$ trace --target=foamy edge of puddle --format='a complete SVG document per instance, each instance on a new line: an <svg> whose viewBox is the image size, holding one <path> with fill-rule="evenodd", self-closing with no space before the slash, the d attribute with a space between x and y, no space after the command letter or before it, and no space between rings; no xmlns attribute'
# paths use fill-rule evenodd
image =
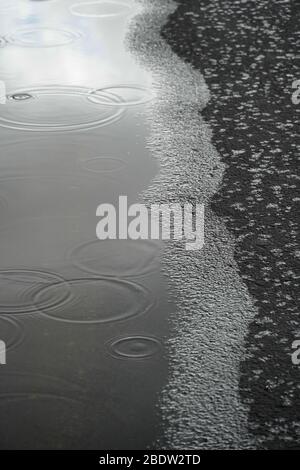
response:
<svg viewBox="0 0 300 470"><path fill-rule="evenodd" d="M234 239L227 231L223 222L210 210L209 203L221 184L224 168L219 155L211 142L212 131L199 112L209 102L209 91L202 75L188 64L179 59L162 38L160 32L168 17L177 7L171 0L161 5L158 0L142 1L145 10L133 19L127 40L128 46L142 66L151 71L155 92L155 99L148 107L146 118L150 129L149 147L160 165L160 172L142 196L147 203L164 202L185 202L190 200L204 203L206 207L206 229L204 250L196 252L187 252L182 245L167 243L162 254L163 269L178 309L171 317L171 336L168 343L169 355L169 380L159 399L158 411L163 419L163 435L156 444L156 448L179 449L243 449L255 447L254 438L248 433L247 424L248 407L242 403L239 394L239 366L246 353L244 344L248 326L257 312L245 285L240 278L234 258Z"/></svg>

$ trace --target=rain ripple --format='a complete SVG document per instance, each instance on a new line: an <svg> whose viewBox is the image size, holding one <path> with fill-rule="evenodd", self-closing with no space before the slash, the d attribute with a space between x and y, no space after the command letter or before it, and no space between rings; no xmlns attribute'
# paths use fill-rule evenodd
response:
<svg viewBox="0 0 300 470"><path fill-rule="evenodd" d="M122 106L123 102L121 98L111 94L104 97L101 106L95 106L88 98L91 92L89 88L84 87L66 86L44 86L35 88L16 90L8 95L7 105L2 107L0 117L0 126L12 129L28 131L53 132L62 131L72 131L90 129L101 127L117 122L124 115L124 110ZM64 112L60 112L63 108Z"/></svg>
<svg viewBox="0 0 300 470"><path fill-rule="evenodd" d="M129 13L131 8L129 4L123 2L117 1L105 1L91 1L83 3L83 2L73 4L70 8L70 11L73 15L78 16L92 18L106 18L120 16Z"/></svg>
<svg viewBox="0 0 300 470"><path fill-rule="evenodd" d="M81 270L89 273L106 277L134 277L139 276L153 272L158 268L158 254L160 245L154 241L146 240L96 240L82 244L71 251L70 257L74 265Z"/></svg>
<svg viewBox="0 0 300 470"><path fill-rule="evenodd" d="M0 319L0 336L1 340L5 342L6 348L7 350L11 350L16 348L23 342L24 338L24 332L23 325L14 319L2 316Z"/></svg>
<svg viewBox="0 0 300 470"><path fill-rule="evenodd" d="M31 295L34 303L44 316L58 321L76 324L91 324L106 323L124 320L144 314L150 310L154 304L151 294L146 288L136 283L123 280L115 279L84 278L82 279L75 279L32 290ZM57 301L55 306L52 299L67 299L66 302Z"/></svg>
<svg viewBox="0 0 300 470"><path fill-rule="evenodd" d="M126 167L127 162L118 158L114 157L98 157L80 161L82 167L90 172L97 173L101 173L112 172L121 170Z"/></svg>
<svg viewBox="0 0 300 470"><path fill-rule="evenodd" d="M31 29L27 28L21 28L8 35L4 37L8 43L16 46L29 47L45 48L52 47L56 47L61 46L68 45L81 38L82 34L77 31L62 30L58 29L42 28L35 28Z"/></svg>
<svg viewBox="0 0 300 470"><path fill-rule="evenodd" d="M112 106L116 106L118 105L114 98L118 97L118 98L122 100L122 106L135 106L142 105L147 103L153 99L153 95L152 91L148 88L141 85L123 84L108 86L93 90L89 94L89 100L96 104Z"/></svg>
<svg viewBox="0 0 300 470"><path fill-rule="evenodd" d="M9 269L5 270L0 270L0 280L1 284L0 301L0 315L18 315L38 313L40 308L53 308L58 305L65 302L70 294L69 287L61 277L53 273L43 271L19 269ZM37 287L42 288L48 287L57 283L64 283L65 287L64 292L60 292L60 295L56 295L43 300L43 303L33 304L32 298L30 294L32 289Z"/></svg>
<svg viewBox="0 0 300 470"><path fill-rule="evenodd" d="M108 344L108 350L110 354L114 357L121 359L144 359L152 357L160 352L162 347L161 342L157 339L152 337L144 336L129 336L122 338L116 339Z"/></svg>

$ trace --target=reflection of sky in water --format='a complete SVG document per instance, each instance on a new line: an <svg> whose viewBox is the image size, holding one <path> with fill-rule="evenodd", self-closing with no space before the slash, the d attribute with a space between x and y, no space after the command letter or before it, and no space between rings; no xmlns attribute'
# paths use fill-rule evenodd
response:
<svg viewBox="0 0 300 470"><path fill-rule="evenodd" d="M60 2L55 1L39 2L20 0L16 5L16 9L8 10L0 17L0 35L8 37L13 39L16 31L25 29L32 30L36 28L54 29L67 32L81 35L80 39L76 39L73 43L55 47L23 47L20 43L20 33L17 43L9 44L0 50L0 78L9 80L7 84L8 89L18 86L55 83L59 84L82 85L93 87L131 83L149 85L150 77L145 71L140 69L137 63L124 46L124 39L130 18L138 11L133 0L127 0L127 4L132 6L130 13L102 18L94 18L71 15L70 8L75 2L71 0ZM43 32L39 31L39 34L43 40Z"/></svg>
<svg viewBox="0 0 300 470"><path fill-rule="evenodd" d="M156 160L151 159L146 144L148 133L145 102L150 98L151 78L125 49L124 40L131 14L138 12L134 6L130 15L99 19L72 15L69 8L77 0L0 0L0 35L10 41L0 49L0 78L6 86L6 104L0 106L1 180L0 209L1 213L0 250L3 289L0 298L0 312L26 312L13 323L0 319L3 338L16 355L13 362L8 355L8 368L12 363L11 377L1 375L0 394L4 406L0 407L0 448L107 448L145 448L154 440L157 429L157 395L167 376L166 359L160 344L168 333L167 319L171 308L165 297L164 283L159 270L159 245L146 241L115 240L104 246L96 238L96 208L101 203L118 204L119 195L127 194L129 204L137 202L138 195L147 187L157 171ZM74 382L83 386L88 409L80 401L74 404L71 386ZM37 47L70 40L70 33L75 35L75 42L55 47ZM47 378L54 376L65 379L62 384ZM32 304L39 314L29 315ZM16 6L3 11L4 3ZM62 280L52 283L54 275ZM17 398L11 407L7 401ZM125 0L133 6L133 0Z"/></svg>

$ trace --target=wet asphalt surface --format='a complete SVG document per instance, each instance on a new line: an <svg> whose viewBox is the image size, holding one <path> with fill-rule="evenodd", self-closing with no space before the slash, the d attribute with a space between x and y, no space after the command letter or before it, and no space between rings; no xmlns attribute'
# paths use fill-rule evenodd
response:
<svg viewBox="0 0 300 470"><path fill-rule="evenodd" d="M299 368L291 362L292 342L300 336L299 325L299 107L292 100L292 84L299 76L299 40L300 4L295 1L272 1L268 0L248 1L176 1L177 7L162 30L162 36L177 55L202 73L211 93L211 99L202 114L213 131L212 141L226 166L221 186L212 201L212 210L223 220L235 239L234 255L241 277L253 299L258 312L254 320L250 323L246 341L246 357L241 358L239 387L241 400L249 407L248 428L255 437L257 448L299 448L300 432L300 391Z"/></svg>
<svg viewBox="0 0 300 470"><path fill-rule="evenodd" d="M0 206L2 222L0 232L0 338L7 343L7 365L0 365L0 449L108 449L183 448L189 449L300 448L300 368L291 362L293 340L300 338L299 309L298 181L299 105L292 102L292 83L299 78L299 7L296 1L147 0L140 2L84 2L80 7L70 0L42 2L23 0L15 3L0 1L0 78L6 87L6 104L0 104ZM131 202L204 202L206 209L206 241L200 252L187 252L181 244L124 241L100 242L95 236L97 206L102 202L115 204L122 193Z"/></svg>

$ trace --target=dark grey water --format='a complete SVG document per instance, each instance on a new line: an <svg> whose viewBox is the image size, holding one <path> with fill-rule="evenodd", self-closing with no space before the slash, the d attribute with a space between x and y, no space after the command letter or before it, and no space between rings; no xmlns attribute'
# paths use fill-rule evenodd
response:
<svg viewBox="0 0 300 470"><path fill-rule="evenodd" d="M84 448L137 449L151 445L159 431L159 419L156 408L159 392L166 382L167 363L164 345L168 330L167 318L170 308L163 279L160 273L159 244L143 241L100 242L96 237L96 208L101 203L117 204L119 195L127 195L129 204L139 200L139 195L150 183L159 168L147 150L147 104L153 97L151 76L138 66L123 44L129 19L137 12L133 2L107 2L37 1L23 0L12 2L0 0L0 79L7 92L6 103L0 104L0 207L1 215L0 238L0 338L7 344L7 364L0 367L0 449Z"/></svg>

